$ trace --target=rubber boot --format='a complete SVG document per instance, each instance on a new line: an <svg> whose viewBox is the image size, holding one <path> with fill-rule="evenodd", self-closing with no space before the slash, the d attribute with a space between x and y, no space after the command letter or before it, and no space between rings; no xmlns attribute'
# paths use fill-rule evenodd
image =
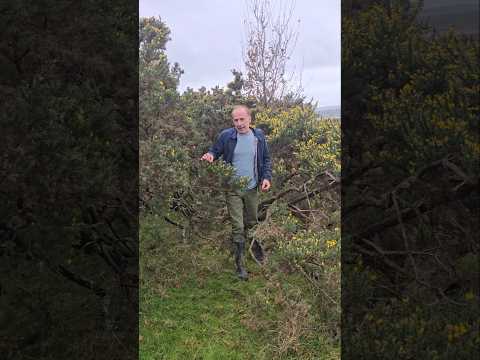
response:
<svg viewBox="0 0 480 360"><path fill-rule="evenodd" d="M235 256L236 270L238 277L242 280L248 280L248 274L246 271L244 263L245 261L245 244L246 243L242 242L241 243L237 242L236 244L235 242Z"/></svg>
<svg viewBox="0 0 480 360"><path fill-rule="evenodd" d="M263 248L260 243L256 240L253 240L252 248L252 252L255 258L258 262L258 263L263 265L265 260L265 253Z"/></svg>

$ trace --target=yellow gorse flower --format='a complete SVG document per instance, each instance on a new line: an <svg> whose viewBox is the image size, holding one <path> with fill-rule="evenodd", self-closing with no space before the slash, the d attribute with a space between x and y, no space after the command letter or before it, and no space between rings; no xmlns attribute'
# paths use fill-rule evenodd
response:
<svg viewBox="0 0 480 360"><path fill-rule="evenodd" d="M459 323L461 324L450 325L450 324L446 326L447 332L447 337L449 342L452 342L464 335L464 334L468 332L468 325L464 323Z"/></svg>
<svg viewBox="0 0 480 360"><path fill-rule="evenodd" d="M335 240L328 240L326 241L327 247L328 248L333 248L337 245L337 241Z"/></svg>

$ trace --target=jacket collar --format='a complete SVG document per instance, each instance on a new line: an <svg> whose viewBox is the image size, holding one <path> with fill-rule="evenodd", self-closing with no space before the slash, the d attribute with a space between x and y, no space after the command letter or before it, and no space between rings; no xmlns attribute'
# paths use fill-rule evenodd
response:
<svg viewBox="0 0 480 360"><path fill-rule="evenodd" d="M231 139L235 139L236 141L237 137L237 130L233 127L232 126L232 131L230 137ZM258 138L258 134L256 133L255 128L250 127L250 130L251 128L253 135L254 133L254 136Z"/></svg>

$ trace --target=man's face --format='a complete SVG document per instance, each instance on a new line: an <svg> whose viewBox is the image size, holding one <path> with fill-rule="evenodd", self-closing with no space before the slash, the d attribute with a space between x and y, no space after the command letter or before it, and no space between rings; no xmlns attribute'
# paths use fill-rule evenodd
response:
<svg viewBox="0 0 480 360"><path fill-rule="evenodd" d="M250 130L251 117L250 116L245 108L240 107L240 108L235 109L232 113L232 118L234 126L239 133L245 134L249 132Z"/></svg>

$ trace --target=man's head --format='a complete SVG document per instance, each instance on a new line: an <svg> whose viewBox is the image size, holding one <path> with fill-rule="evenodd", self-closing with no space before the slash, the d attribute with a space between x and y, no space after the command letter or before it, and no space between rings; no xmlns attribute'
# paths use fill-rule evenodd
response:
<svg viewBox="0 0 480 360"><path fill-rule="evenodd" d="M250 131L251 115L250 109L244 105L235 105L232 111L232 120L235 128L239 133L244 134L248 133Z"/></svg>

